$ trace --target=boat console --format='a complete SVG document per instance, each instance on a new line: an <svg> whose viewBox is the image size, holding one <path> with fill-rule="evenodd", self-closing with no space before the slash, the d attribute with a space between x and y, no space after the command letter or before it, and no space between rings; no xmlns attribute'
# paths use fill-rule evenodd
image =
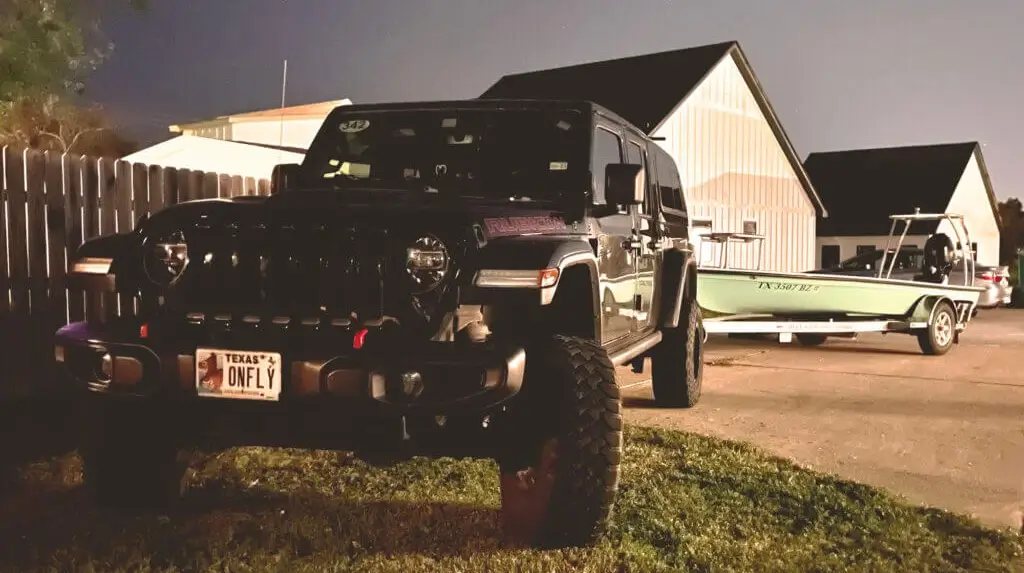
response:
<svg viewBox="0 0 1024 573"><path fill-rule="evenodd" d="M944 233L936 233L927 239L923 248L923 261L921 274L915 276L913 280L932 283L943 284L947 283L955 262L956 254L953 241Z"/></svg>

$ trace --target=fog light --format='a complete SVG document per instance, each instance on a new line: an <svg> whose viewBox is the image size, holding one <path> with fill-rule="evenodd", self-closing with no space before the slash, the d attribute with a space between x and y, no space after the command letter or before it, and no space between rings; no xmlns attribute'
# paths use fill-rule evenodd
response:
<svg viewBox="0 0 1024 573"><path fill-rule="evenodd" d="M113 359L109 353L104 353L100 359L99 370L98 368L97 377L102 381L110 381L113 376Z"/></svg>

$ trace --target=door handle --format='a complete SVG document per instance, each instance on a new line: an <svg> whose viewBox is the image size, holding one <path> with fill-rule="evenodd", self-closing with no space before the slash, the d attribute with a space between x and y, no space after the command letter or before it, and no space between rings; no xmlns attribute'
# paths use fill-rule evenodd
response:
<svg viewBox="0 0 1024 573"><path fill-rule="evenodd" d="M641 249L643 245L642 241L637 238L630 238L622 241L622 248L629 250L637 250Z"/></svg>

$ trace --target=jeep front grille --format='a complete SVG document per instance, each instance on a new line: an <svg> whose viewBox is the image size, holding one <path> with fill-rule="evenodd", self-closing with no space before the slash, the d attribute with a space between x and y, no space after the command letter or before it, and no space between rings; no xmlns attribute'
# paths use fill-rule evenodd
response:
<svg viewBox="0 0 1024 573"><path fill-rule="evenodd" d="M207 320L262 322L314 323L348 320L373 320L382 316L405 314L411 303L402 276L389 277L398 270L396 263L402 247L386 229L322 224L286 224L275 226L259 223L247 226L234 223L218 227L199 225L188 234L189 263L179 282L166 290L167 307L178 314L203 313Z"/></svg>

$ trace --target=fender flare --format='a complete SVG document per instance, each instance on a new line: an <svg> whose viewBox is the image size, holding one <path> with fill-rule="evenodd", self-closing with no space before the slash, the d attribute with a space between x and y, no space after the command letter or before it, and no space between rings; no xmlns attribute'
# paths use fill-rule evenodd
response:
<svg viewBox="0 0 1024 573"><path fill-rule="evenodd" d="M661 297L660 328L669 329L678 327L681 317L684 299L696 299L696 287L690 286L691 280L695 284L697 269L692 257L688 257L686 251L667 251L663 263L663 271L661 275L662 291Z"/></svg>

